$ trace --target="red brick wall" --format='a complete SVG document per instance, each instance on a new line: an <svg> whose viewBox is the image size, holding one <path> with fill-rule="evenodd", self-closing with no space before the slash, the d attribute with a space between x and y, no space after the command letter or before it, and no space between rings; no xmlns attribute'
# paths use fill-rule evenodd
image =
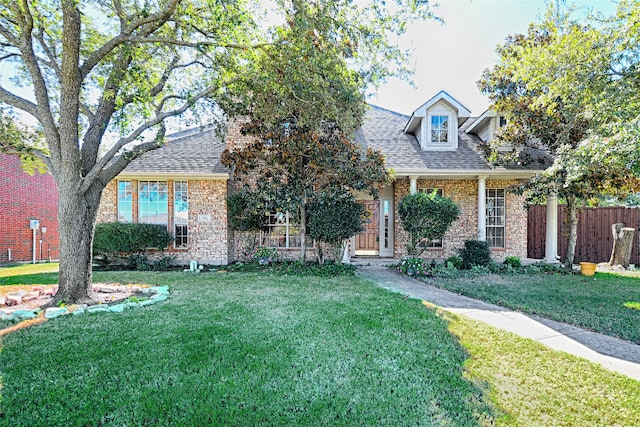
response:
<svg viewBox="0 0 640 427"><path fill-rule="evenodd" d="M11 261L31 261L33 256L32 249L32 231L29 227L29 220L34 219L40 220L40 227L46 227L46 234L41 233L41 229L36 231L36 260L59 259L59 239L57 214L58 190L53 178L49 173L41 174L37 172L32 176L22 171L19 157L0 154L0 263L9 261L7 249L11 249ZM42 238L42 256L40 252L40 242Z"/></svg>

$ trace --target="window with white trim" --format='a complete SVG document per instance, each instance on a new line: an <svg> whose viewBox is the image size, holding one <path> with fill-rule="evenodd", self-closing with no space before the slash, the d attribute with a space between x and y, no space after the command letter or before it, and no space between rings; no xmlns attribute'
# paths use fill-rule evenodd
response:
<svg viewBox="0 0 640 427"><path fill-rule="evenodd" d="M175 248L188 248L188 181L174 181L174 212Z"/></svg>
<svg viewBox="0 0 640 427"><path fill-rule="evenodd" d="M449 143L449 115L430 115L430 139L431 143L436 144L445 144Z"/></svg>
<svg viewBox="0 0 640 427"><path fill-rule="evenodd" d="M442 248L443 244L442 239L434 239L429 242L420 242L419 245L420 247L435 248ZM426 193L431 195L435 190L435 194L440 197L444 197L444 193L443 188L421 188L417 191Z"/></svg>
<svg viewBox="0 0 640 427"><path fill-rule="evenodd" d="M505 248L505 189L486 189L486 239L489 247L496 248Z"/></svg>
<svg viewBox="0 0 640 427"><path fill-rule="evenodd" d="M297 248L301 247L301 242L300 229L299 225L294 222L288 212L276 212L268 215L266 222L262 231L262 245L266 247L281 248Z"/></svg>
<svg viewBox="0 0 640 427"><path fill-rule="evenodd" d="M138 223L162 224L168 225L168 188L167 181L138 181Z"/></svg>
<svg viewBox="0 0 640 427"><path fill-rule="evenodd" d="M132 181L117 181L117 214L118 222L131 223L133 220L133 204Z"/></svg>

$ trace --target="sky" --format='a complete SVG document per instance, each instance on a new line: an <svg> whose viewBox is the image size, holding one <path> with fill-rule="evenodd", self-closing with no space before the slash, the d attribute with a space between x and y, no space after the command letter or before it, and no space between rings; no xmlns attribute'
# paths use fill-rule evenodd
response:
<svg viewBox="0 0 640 427"><path fill-rule="evenodd" d="M526 32L528 25L543 17L546 6L545 0L438 0L439 7L432 9L436 15L444 19L445 23L430 22L414 24L402 40L402 47L414 49L411 66L415 69L413 79L415 87L398 79L391 80L377 91L377 95L368 99L369 103L408 115L442 89L447 92L477 116L487 109L488 101L479 91L476 84L484 70L496 64L497 58L495 49L508 35ZM579 6L593 8L609 15L615 11L615 3L610 0L567 0Z"/></svg>

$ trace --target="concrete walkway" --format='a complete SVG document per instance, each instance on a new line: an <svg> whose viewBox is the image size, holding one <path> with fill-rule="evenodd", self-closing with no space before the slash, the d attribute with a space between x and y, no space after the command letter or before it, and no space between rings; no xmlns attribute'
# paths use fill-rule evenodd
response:
<svg viewBox="0 0 640 427"><path fill-rule="evenodd" d="M358 275L386 289L426 301L430 302L448 311L475 319L496 327L539 342L555 350L563 351L597 363L608 369L625 375L640 381L640 345L537 316L525 314L446 291L397 273L392 269L380 266L361 266L358 270Z"/></svg>

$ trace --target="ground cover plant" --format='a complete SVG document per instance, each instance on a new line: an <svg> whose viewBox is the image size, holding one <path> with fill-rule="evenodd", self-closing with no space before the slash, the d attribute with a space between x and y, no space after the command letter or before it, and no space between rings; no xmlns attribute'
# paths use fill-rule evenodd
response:
<svg viewBox="0 0 640 427"><path fill-rule="evenodd" d="M462 375L465 352L447 330L446 322L413 300L384 291L358 278L346 276L328 278L260 273L181 273L96 272L95 281L160 283L171 286L171 299L159 305L112 315L65 316L6 336L0 356L2 382L0 425L22 426L55 425L307 425L424 425L475 426L496 418L479 389Z"/></svg>
<svg viewBox="0 0 640 427"><path fill-rule="evenodd" d="M579 274L537 271L532 274L520 274L513 269L503 268L508 274L493 274L488 268L467 272L461 272L449 269L449 278L444 273L421 278L428 284L474 298L528 313L542 316L634 342L640 344L640 310L634 309L627 303L640 301L640 281L638 277L617 275L613 273L597 273L592 277L586 277ZM447 273L440 267L441 272Z"/></svg>

